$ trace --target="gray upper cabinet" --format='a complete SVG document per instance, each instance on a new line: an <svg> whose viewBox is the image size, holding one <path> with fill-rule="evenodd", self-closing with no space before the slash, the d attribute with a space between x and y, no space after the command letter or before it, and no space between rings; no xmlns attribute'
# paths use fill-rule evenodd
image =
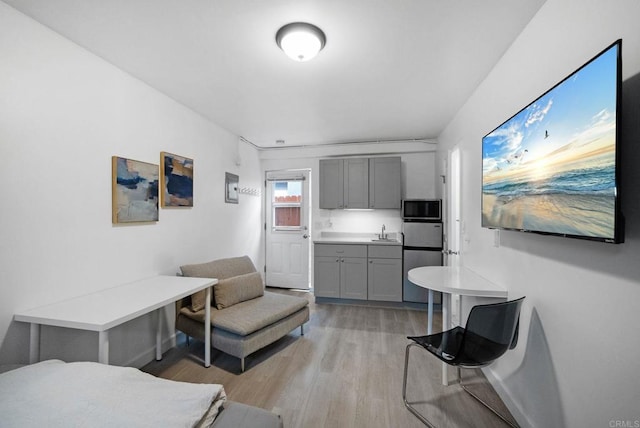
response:
<svg viewBox="0 0 640 428"><path fill-rule="evenodd" d="M401 159L398 157L386 157L384 158L373 158L369 159L369 208L380 209L401 209Z"/></svg>
<svg viewBox="0 0 640 428"><path fill-rule="evenodd" d="M401 157L387 157L385 158L358 158L336 159L321 159L319 165L319 207L323 209L365 208L392 209L400 209L401 185Z"/></svg>
<svg viewBox="0 0 640 428"><path fill-rule="evenodd" d="M344 208L357 209L365 209L369 207L369 160L365 158L356 158L352 159L344 159Z"/></svg>
<svg viewBox="0 0 640 428"><path fill-rule="evenodd" d="M343 159L322 159L319 165L319 207L325 209L331 209L344 208L344 192L343 188L344 178L344 164Z"/></svg>

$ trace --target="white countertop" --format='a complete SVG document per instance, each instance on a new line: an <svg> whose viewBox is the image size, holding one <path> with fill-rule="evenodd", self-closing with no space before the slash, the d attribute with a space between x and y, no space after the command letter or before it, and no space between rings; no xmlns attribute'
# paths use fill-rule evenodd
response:
<svg viewBox="0 0 640 428"><path fill-rule="evenodd" d="M321 235L313 240L314 243L327 244L355 244L378 245L383 245L402 246L402 237L400 233L396 232L389 232L387 235L390 240L382 241L378 241L378 233L362 233L340 232L321 232Z"/></svg>

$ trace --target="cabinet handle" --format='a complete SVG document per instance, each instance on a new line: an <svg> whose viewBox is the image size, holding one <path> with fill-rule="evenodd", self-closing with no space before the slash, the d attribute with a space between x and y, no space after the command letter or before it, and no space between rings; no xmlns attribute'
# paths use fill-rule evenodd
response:
<svg viewBox="0 0 640 428"><path fill-rule="evenodd" d="M372 264L373 262L373 260L369 260L369 263Z"/></svg>
<svg viewBox="0 0 640 428"><path fill-rule="evenodd" d="M341 262L344 263L344 259L341 259Z"/></svg>

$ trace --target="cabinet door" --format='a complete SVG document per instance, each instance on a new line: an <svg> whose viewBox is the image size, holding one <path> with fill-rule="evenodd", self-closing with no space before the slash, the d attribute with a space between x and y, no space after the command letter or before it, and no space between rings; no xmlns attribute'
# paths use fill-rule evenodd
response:
<svg viewBox="0 0 640 428"><path fill-rule="evenodd" d="M386 209L401 209L401 161L400 157L387 157L385 158L373 158L369 159L369 208Z"/></svg>
<svg viewBox="0 0 640 428"><path fill-rule="evenodd" d="M360 208L364 209L369 208L369 162L368 158L356 158L352 159L344 159L344 208Z"/></svg>
<svg viewBox="0 0 640 428"><path fill-rule="evenodd" d="M369 259L368 268L368 300L402 302L402 259Z"/></svg>
<svg viewBox="0 0 640 428"><path fill-rule="evenodd" d="M314 259L314 295L317 297L329 297L340 298L340 282L341 278L340 271L340 257L315 256Z"/></svg>
<svg viewBox="0 0 640 428"><path fill-rule="evenodd" d="M319 161L319 208L324 209L329 209L344 208L344 199L343 195L344 189L344 176L343 159L324 159Z"/></svg>
<svg viewBox="0 0 640 428"><path fill-rule="evenodd" d="M352 258L346 257L341 259L341 270L340 274L341 278L341 282L340 297L343 298L363 300L367 300L367 267L366 258Z"/></svg>

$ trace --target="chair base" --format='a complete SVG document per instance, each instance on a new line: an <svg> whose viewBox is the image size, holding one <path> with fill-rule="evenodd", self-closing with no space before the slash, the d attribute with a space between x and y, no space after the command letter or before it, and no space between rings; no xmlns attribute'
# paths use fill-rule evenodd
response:
<svg viewBox="0 0 640 428"><path fill-rule="evenodd" d="M418 345L414 343L409 343L406 348L404 369L403 386L402 397L406 408L428 427L431 428L436 428L431 422L414 408L408 401L406 397L406 393L407 379L408 368L409 354L410 348L414 346L422 348Z"/></svg>
<svg viewBox="0 0 640 428"><path fill-rule="evenodd" d="M470 390L467 387L463 382L463 379L461 373L461 369L458 365L457 369L457 373L460 385L464 391L474 398L488 409L490 410L497 416L510 426L514 428L519 428L519 426L511 421L501 414L498 410L491 406L483 400Z"/></svg>
<svg viewBox="0 0 640 428"><path fill-rule="evenodd" d="M436 428L427 418L416 410L408 401L406 397L408 366L410 348L414 346L423 349L423 347L415 343L411 343L406 346L405 359L402 397L406 408L413 414L423 423L430 428ZM470 390L467 387L463 382L460 366L457 366L457 372L460 385L462 389L501 419L510 426L514 428L519 428L519 426L507 419L500 413Z"/></svg>

